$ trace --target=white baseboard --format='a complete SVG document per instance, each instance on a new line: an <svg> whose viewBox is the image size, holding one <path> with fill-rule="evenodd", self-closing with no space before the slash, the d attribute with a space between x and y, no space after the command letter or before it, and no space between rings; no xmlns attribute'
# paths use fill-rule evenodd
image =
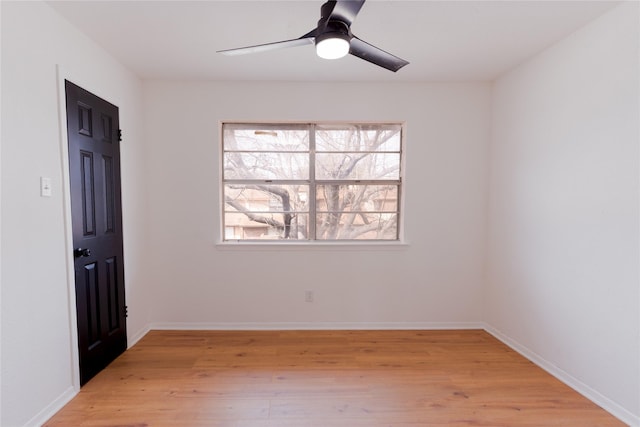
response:
<svg viewBox="0 0 640 427"><path fill-rule="evenodd" d="M484 329L490 334L550 374L607 411L617 418L633 427L640 427L640 417L633 414L610 399L590 387L523 345L489 325L485 324Z"/></svg>
<svg viewBox="0 0 640 427"><path fill-rule="evenodd" d="M24 427L40 427L75 397L79 391L73 387L70 387L57 398L25 424Z"/></svg>
<svg viewBox="0 0 640 427"><path fill-rule="evenodd" d="M131 348L151 330L150 325L145 325L145 326L135 333L128 337L127 342L127 348Z"/></svg>
<svg viewBox="0 0 640 427"><path fill-rule="evenodd" d="M252 322L226 323L209 323L166 322L162 323L154 323L150 324L148 330L245 330L249 331L272 330L441 330L484 329L484 324L480 322L272 322L268 323Z"/></svg>

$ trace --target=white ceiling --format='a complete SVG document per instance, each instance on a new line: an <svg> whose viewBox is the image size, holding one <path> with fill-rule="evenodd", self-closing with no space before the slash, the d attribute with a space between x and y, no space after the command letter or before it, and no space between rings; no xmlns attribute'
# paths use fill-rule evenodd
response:
<svg viewBox="0 0 640 427"><path fill-rule="evenodd" d="M217 54L218 50L296 38L316 27L324 0L284 1L51 1L50 5L140 77L154 79L256 80L265 81L484 81L491 80L581 27L617 4L611 1L429 1L371 0L366 2L352 26L353 33L362 39L409 61L409 65L394 73L352 56L336 60L320 60L311 45L270 52L231 57Z"/></svg>

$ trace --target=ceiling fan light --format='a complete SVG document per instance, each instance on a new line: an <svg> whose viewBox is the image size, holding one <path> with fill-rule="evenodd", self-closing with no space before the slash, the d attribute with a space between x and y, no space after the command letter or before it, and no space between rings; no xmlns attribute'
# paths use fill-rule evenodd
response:
<svg viewBox="0 0 640 427"><path fill-rule="evenodd" d="M350 47L350 43L347 36L340 34L330 34L327 38L321 37L316 38L316 52L319 57L326 59L336 59L344 57L349 53Z"/></svg>

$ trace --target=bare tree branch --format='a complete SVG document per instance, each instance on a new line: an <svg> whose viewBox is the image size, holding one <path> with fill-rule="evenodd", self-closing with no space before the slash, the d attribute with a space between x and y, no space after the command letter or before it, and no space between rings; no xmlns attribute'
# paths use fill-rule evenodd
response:
<svg viewBox="0 0 640 427"><path fill-rule="evenodd" d="M230 185L230 188L251 189L257 190L275 195L279 197L282 203L284 213L283 216L284 222L281 227L284 231L284 238L287 239L290 237L291 229L291 221L293 217L291 213L291 204L289 192L285 189L276 186L262 185L255 184L257 185ZM245 209L245 213L251 220L256 221L247 214Z"/></svg>
<svg viewBox="0 0 640 427"><path fill-rule="evenodd" d="M265 217L248 211L242 204L237 202L228 196L225 198L225 202L232 207L245 215L251 220L255 222L266 224L277 228L281 230L285 228L284 224L272 218Z"/></svg>

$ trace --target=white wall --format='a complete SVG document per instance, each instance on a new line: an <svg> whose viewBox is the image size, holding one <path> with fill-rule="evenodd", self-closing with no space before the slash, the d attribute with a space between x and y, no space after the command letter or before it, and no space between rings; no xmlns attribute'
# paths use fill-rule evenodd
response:
<svg viewBox="0 0 640 427"><path fill-rule="evenodd" d="M491 152L489 258L486 318L495 331L567 379L598 402L635 425L640 425L639 186L639 129L638 2L630 2L613 10L495 82Z"/></svg>
<svg viewBox="0 0 640 427"><path fill-rule="evenodd" d="M2 206L1 210L2 292L2 388L2 427L38 425L61 403L73 393L72 327L66 258L65 201L63 194L62 148L60 134L58 80L55 65L60 64L66 77L119 106L124 138L122 149L123 196L127 292L131 315L128 321L130 335L143 329L149 321L141 278L144 237L143 204L143 148L141 144L141 86L139 81L94 44L64 21L46 4L38 2L1 2L2 60L2 147ZM39 196L39 176L52 177L53 197L44 199Z"/></svg>
<svg viewBox="0 0 640 427"><path fill-rule="evenodd" d="M406 326L427 327L480 325L486 212L486 166L491 86L484 84L336 84L179 82L157 81L144 83L145 132L149 143L149 172L150 232L148 248L157 267L153 273L153 323L165 327L380 327ZM406 120L406 148L405 227L408 247L375 249L334 247L316 249L309 247L227 249L217 245L220 224L219 184L219 122L225 120ZM315 303L304 303L304 290L315 290Z"/></svg>

